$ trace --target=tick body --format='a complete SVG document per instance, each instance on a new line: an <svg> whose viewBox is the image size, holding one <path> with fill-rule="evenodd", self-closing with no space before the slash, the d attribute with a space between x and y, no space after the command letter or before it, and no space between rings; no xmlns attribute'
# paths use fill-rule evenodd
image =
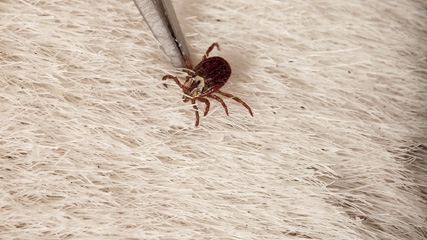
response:
<svg viewBox="0 0 427 240"><path fill-rule="evenodd" d="M177 85L183 90L183 101L186 102L190 101L195 111L196 119L195 126L199 126L199 118L200 120L197 104L196 106L196 101L203 102L206 106L204 113L204 117L208 114L210 107L210 103L209 98L216 100L223 106L227 115L228 115L228 108L224 101L218 96L213 94L216 93L226 97L231 98L244 106L249 112L252 117L253 115L252 110L245 102L231 94L220 91L221 87L227 82L231 74L231 67L225 59L217 56L209 57L209 54L215 46L220 51L218 43L213 43L208 49L204 55L200 63L193 68L188 58L184 56L186 63L186 67L183 71L187 73L184 84L182 84L176 76L168 75L163 76L162 80L170 79L174 80ZM167 87L167 86L164 82L164 86Z"/></svg>

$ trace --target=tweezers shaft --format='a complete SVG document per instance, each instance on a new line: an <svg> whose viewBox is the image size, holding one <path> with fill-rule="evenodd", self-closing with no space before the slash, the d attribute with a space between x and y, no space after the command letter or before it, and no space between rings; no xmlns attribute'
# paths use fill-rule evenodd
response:
<svg viewBox="0 0 427 240"><path fill-rule="evenodd" d="M191 59L183 34L176 15L170 0L134 0L135 4L144 18L154 35L161 45L165 53L169 58L173 66L178 67L185 67L185 62L183 56L184 55Z"/></svg>

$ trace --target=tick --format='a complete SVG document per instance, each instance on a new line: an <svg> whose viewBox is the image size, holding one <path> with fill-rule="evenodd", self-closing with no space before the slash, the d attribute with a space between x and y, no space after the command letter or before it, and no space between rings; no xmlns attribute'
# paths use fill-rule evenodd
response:
<svg viewBox="0 0 427 240"><path fill-rule="evenodd" d="M243 105L249 112L252 117L253 115L252 110L245 102L231 94L220 91L220 90L228 80L231 74L231 67L225 59L217 56L209 57L209 54L215 46L219 51L220 49L218 43L213 43L207 50L200 63L193 68L188 58L184 56L186 64L186 68L182 70L187 73L183 85L176 76L168 75L163 76L162 80L171 79L183 90L183 101L186 102L190 101L195 111L196 119L195 126L198 126L200 118L196 101L202 102L206 105L204 113L204 117L208 114L210 107L210 102L208 98L214 99L220 103L225 110L227 116L229 115L227 106L223 100L218 96L213 93L217 93L221 95L232 99ZM163 86L167 87L166 82Z"/></svg>

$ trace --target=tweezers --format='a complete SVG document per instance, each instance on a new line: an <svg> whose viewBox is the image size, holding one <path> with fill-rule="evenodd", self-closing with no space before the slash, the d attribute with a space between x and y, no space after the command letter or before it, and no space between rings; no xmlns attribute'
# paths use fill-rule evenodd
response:
<svg viewBox="0 0 427 240"><path fill-rule="evenodd" d="M170 0L133 0L136 6L148 25L155 37L161 45L163 50L174 67L185 67L184 55L191 61L191 59L187 45L174 9Z"/></svg>

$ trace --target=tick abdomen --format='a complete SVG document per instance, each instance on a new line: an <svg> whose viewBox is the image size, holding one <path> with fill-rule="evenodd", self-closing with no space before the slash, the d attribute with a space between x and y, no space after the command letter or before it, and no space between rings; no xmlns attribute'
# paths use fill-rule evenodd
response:
<svg viewBox="0 0 427 240"><path fill-rule="evenodd" d="M211 87L215 85L217 87L222 86L226 83L229 78L231 74L231 68L227 61L220 57L214 56L215 57L210 57L206 59L197 65L194 69L195 74L201 77L205 80L205 89L209 89ZM211 80L215 79L215 81Z"/></svg>

